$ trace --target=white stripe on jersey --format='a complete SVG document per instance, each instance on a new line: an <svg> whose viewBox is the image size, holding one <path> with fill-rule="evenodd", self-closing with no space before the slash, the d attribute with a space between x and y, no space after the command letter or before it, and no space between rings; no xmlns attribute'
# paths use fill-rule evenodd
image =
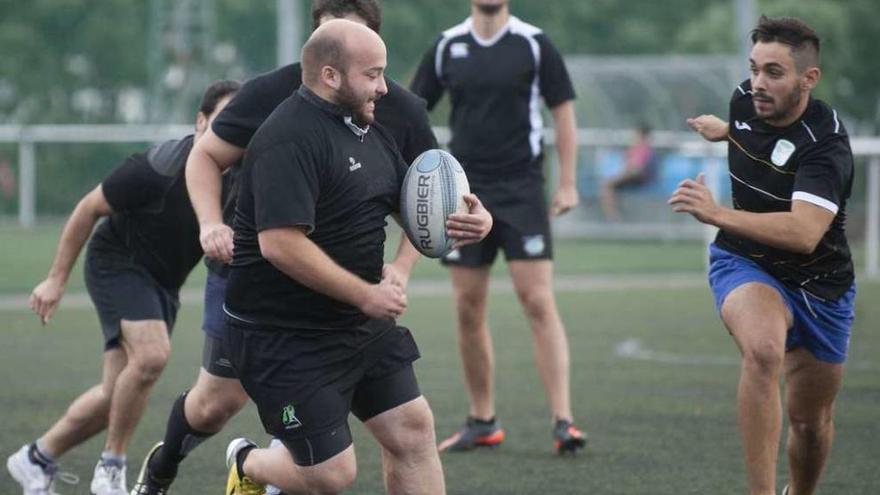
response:
<svg viewBox="0 0 880 495"><path fill-rule="evenodd" d="M802 120L801 123L806 129L810 136L813 142L817 142L817 140L813 132L809 126Z"/></svg>
<svg viewBox="0 0 880 495"><path fill-rule="evenodd" d="M542 32L541 29L522 21L515 16L511 16L509 23L511 34L523 36L529 43L535 60L535 73L531 88L530 102L529 103L531 128L529 136L529 140L533 158L537 158L542 153L543 119L540 108L540 66L541 62L540 53L540 47L535 37Z"/></svg>
<svg viewBox="0 0 880 495"><path fill-rule="evenodd" d="M442 34L441 40L438 42L435 54L435 70L437 78L442 80L442 68L443 54L446 47L450 40L455 37L467 34L470 30L472 25L471 17L463 22L444 31Z"/></svg>
<svg viewBox="0 0 880 495"><path fill-rule="evenodd" d="M761 189L754 186L741 179L731 172L728 174L734 179L744 185L754 190L763 194L779 201L787 202L791 202L791 199L787 199L779 197L773 194Z"/></svg>
<svg viewBox="0 0 880 495"><path fill-rule="evenodd" d="M839 132L840 124L837 114L836 110L833 109L833 117L835 124L834 132L835 134Z"/></svg>
<svg viewBox="0 0 880 495"><path fill-rule="evenodd" d="M792 195L792 200L798 200L807 202L823 208L831 212L836 215L840 208L833 202L813 194L801 191L795 191Z"/></svg>

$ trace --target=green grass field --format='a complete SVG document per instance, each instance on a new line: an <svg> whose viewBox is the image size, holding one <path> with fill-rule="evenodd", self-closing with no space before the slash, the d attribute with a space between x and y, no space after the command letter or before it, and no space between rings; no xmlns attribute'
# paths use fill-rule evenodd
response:
<svg viewBox="0 0 880 495"><path fill-rule="evenodd" d="M490 317L497 350L498 411L509 437L501 449L443 456L448 489L451 494L676 494L745 493L744 470L735 422L734 399L738 371L735 347L715 316L708 288L701 285L680 288L563 290L557 299L571 339L573 405L579 421L592 438L586 452L573 458L559 458L552 453L549 415L532 361L530 332L511 292L501 290L492 295ZM101 339L93 310L71 304L62 308L49 327L41 327L26 309L0 309L3 344L0 353L0 371L7 383L0 397L0 453L7 455L45 431L78 393L99 380ZM848 369L837 407L837 437L820 494L880 494L880 473L877 469L880 432L880 335L875 331L880 317L880 284L862 282L857 301L857 317ZM452 432L463 419L467 407L454 339L452 300L442 289L438 295L410 295L410 309L401 322L415 333L424 357L416 363L421 385L434 410L439 437ZM567 242L559 244L558 274L611 274L699 272L702 263L700 246ZM132 483L144 452L161 437L171 403L195 378L201 354L200 307L191 303L182 308L174 338L172 360L158 384L131 446L129 479ZM225 483L224 452L227 441L242 434L265 442L254 408L248 407L221 433L194 452L183 466L173 494L221 494ZM1 229L4 264L0 292L21 293L44 273L58 230L9 236L10 228ZM382 494L379 450L355 420L354 430L360 473L351 493ZM82 480L77 487L59 486L61 494L85 493L104 438L100 435L62 458L63 469L79 474ZM414 279L441 278L444 271L424 261ZM20 493L6 473L0 474L0 495ZM780 462L780 489L786 475L785 462ZM72 281L73 292L82 289Z"/></svg>

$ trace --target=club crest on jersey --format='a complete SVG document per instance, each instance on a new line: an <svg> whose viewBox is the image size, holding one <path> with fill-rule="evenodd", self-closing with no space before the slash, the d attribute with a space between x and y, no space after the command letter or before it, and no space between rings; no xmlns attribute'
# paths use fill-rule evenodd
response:
<svg viewBox="0 0 880 495"><path fill-rule="evenodd" d="M795 145L792 142L785 139L781 139L777 141L771 155L771 160L774 165L778 167L783 167L787 162L796 149Z"/></svg>
<svg viewBox="0 0 880 495"><path fill-rule="evenodd" d="M469 53L469 48L467 43L463 42L457 42L450 45L450 56L453 58L464 58L468 57Z"/></svg>
<svg viewBox="0 0 880 495"><path fill-rule="evenodd" d="M356 161L353 157L349 157L349 162L350 164L349 169L352 173L353 172L361 168L362 166L360 162Z"/></svg>

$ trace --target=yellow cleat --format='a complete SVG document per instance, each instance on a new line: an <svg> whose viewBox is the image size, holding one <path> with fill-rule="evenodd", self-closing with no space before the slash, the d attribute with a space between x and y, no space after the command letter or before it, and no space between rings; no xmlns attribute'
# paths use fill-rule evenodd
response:
<svg viewBox="0 0 880 495"><path fill-rule="evenodd" d="M227 450L227 464L229 468L226 489L226 495L265 495L265 487L252 481L249 477L239 473L237 467L236 458L238 453L242 448L256 446L247 439L240 438L232 441Z"/></svg>

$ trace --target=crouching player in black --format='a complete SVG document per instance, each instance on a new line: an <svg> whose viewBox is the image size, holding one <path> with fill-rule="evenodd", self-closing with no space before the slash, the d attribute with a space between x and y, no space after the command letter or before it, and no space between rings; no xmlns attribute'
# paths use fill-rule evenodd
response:
<svg viewBox="0 0 880 495"><path fill-rule="evenodd" d="M239 86L235 81L219 81L206 90L197 114L196 133L179 140L168 141L131 156L80 201L65 226L48 277L34 289L30 299L31 306L45 324L49 322L61 299L71 270L85 242L91 237L86 254L85 269L86 285L97 311L104 336L103 380L78 397L58 422L39 438L8 458L7 467L27 494L52 494L57 471L56 458L107 428L108 432L104 450L97 464L91 484L91 492L98 495L125 495L126 449L146 404L150 391L166 364L170 350L169 338L179 305L178 293L187 276L202 256L197 222L187 192L184 176L184 166L190 150ZM100 223L92 236L93 226L102 217L109 217Z"/></svg>

